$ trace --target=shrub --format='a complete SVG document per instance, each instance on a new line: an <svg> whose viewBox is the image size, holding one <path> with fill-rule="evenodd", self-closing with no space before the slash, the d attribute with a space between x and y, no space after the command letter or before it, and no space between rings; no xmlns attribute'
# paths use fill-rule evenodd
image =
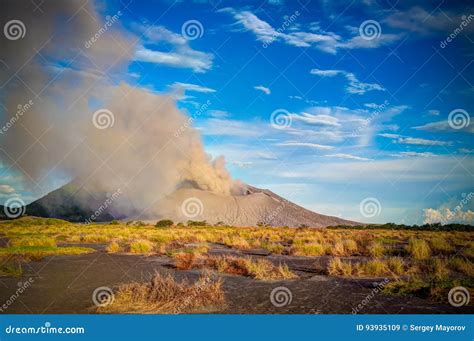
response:
<svg viewBox="0 0 474 341"><path fill-rule="evenodd" d="M116 253L122 251L122 249L120 245L115 241L110 242L106 248L106 251L109 253Z"/></svg>
<svg viewBox="0 0 474 341"><path fill-rule="evenodd" d="M353 271L352 264L348 262L344 262L339 258L332 258L329 263L328 268L328 273L333 276L351 276Z"/></svg>
<svg viewBox="0 0 474 341"><path fill-rule="evenodd" d="M130 252L133 253L149 253L152 251L153 247L152 243L146 240L135 240L137 241L133 241L130 245Z"/></svg>
<svg viewBox="0 0 474 341"><path fill-rule="evenodd" d="M186 281L178 282L169 275L165 278L157 273L149 283L132 283L123 285L119 287L115 295L114 303L97 308L98 313L157 313L170 314L200 312L207 312L224 307L225 299L221 281L215 281L207 274L202 275L197 282L191 284Z"/></svg>
<svg viewBox="0 0 474 341"><path fill-rule="evenodd" d="M197 257L196 254L192 253L188 253L182 252L183 253L178 253L174 255L173 256L175 260L175 264L177 269L182 270L186 270L191 269L195 266L195 262Z"/></svg>
<svg viewBox="0 0 474 341"><path fill-rule="evenodd" d="M453 251L454 247L449 243L448 243L446 239L441 237L439 237L431 239L430 243L433 250L438 251L444 253L448 253Z"/></svg>
<svg viewBox="0 0 474 341"><path fill-rule="evenodd" d="M431 251L429 246L427 242L421 239L411 238L410 238L408 243L407 250L415 260L424 260L429 258L431 254Z"/></svg>
<svg viewBox="0 0 474 341"><path fill-rule="evenodd" d="M404 274L405 270L405 264L402 258L398 257L392 257L387 260L387 264L390 271L394 274L399 276L400 275Z"/></svg>
<svg viewBox="0 0 474 341"><path fill-rule="evenodd" d="M113 220L108 224L113 225L119 225L119 222L117 220Z"/></svg>
<svg viewBox="0 0 474 341"><path fill-rule="evenodd" d="M206 220L202 221L198 221L188 220L187 223L188 226L205 226L207 225L207 221Z"/></svg>
<svg viewBox="0 0 474 341"><path fill-rule="evenodd" d="M37 236L33 237L24 237L14 238L9 241L9 246L14 247L22 247L27 246L25 247L33 246L52 247L56 247L56 242L54 238L50 237L42 237Z"/></svg>
<svg viewBox="0 0 474 341"><path fill-rule="evenodd" d="M323 255L325 254L325 250L323 246L321 244L317 243L312 243L310 244L296 245L292 247L291 252L293 255L302 256L318 256Z"/></svg>
<svg viewBox="0 0 474 341"><path fill-rule="evenodd" d="M170 227L174 225L174 223L173 221L168 219L163 219L165 220L159 220L155 225L155 227Z"/></svg>
<svg viewBox="0 0 474 341"><path fill-rule="evenodd" d="M371 256L376 257L380 257L384 255L385 249L382 243L378 241L372 241L368 246L368 252Z"/></svg>
<svg viewBox="0 0 474 341"><path fill-rule="evenodd" d="M348 254L352 255L358 251L358 246L356 241L352 239L347 239L343 241L344 247Z"/></svg>

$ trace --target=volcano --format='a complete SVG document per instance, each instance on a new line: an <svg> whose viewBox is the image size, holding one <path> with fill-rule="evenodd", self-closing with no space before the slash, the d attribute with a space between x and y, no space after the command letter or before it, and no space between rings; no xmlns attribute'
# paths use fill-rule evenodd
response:
<svg viewBox="0 0 474 341"><path fill-rule="evenodd" d="M261 225L298 227L302 226L315 227L324 227L338 225L359 225L359 223L331 216L316 213L291 202L269 190L248 186L246 192L241 195L224 195L187 186L178 189L169 195L160 198L146 209L137 209L129 202L127 209L123 209L123 203L128 201L122 199L120 204L112 201L110 193L91 191L72 182L56 190L33 202L26 207L26 214L30 215L63 219L74 222L106 222L114 219L123 220L143 220L152 223L161 219L170 219L175 222L200 221L205 221L210 224L224 224L236 226L252 226Z"/></svg>

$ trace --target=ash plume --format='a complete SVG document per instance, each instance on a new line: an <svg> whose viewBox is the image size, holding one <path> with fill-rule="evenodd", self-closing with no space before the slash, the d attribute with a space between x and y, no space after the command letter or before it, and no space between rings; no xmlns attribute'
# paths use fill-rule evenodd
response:
<svg viewBox="0 0 474 341"><path fill-rule="evenodd" d="M2 34L1 39L0 83L4 86L1 96L2 107L0 111L4 125L0 133L1 148L0 159L4 167L20 175L26 189L38 195L52 188L55 178L74 179L89 191L114 191L121 188L130 204L142 209L185 184L220 194L242 194L245 186L232 179L226 168L223 157L213 160L206 154L198 131L189 126L189 117L178 109L172 95L159 94L118 81L127 78L127 67L139 38L123 31L120 26L120 10L109 15L115 19L105 31L107 19L103 18L91 2L54 1L43 2L39 11L32 2L3 1L1 7L2 25L13 20L19 21L25 26L24 38L10 39ZM91 43L91 37L97 37L96 41Z"/></svg>

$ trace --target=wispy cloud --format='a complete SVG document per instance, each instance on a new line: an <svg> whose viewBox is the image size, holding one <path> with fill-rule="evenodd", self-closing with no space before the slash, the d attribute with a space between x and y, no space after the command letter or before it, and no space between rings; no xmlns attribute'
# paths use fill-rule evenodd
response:
<svg viewBox="0 0 474 341"><path fill-rule="evenodd" d="M347 79L348 83L346 90L349 93L354 94L358 94L362 95L369 91L375 91L373 90L381 91L385 91L385 88L380 85L376 83L367 83L359 81L357 77L353 73L342 70L331 70L311 69L310 74L316 75L322 77L333 77L338 75L342 75Z"/></svg>
<svg viewBox="0 0 474 341"><path fill-rule="evenodd" d="M271 90L268 88L261 85L257 85L259 86L254 86L254 89L261 91L267 95L270 95L271 94Z"/></svg>
<svg viewBox="0 0 474 341"><path fill-rule="evenodd" d="M188 68L198 73L202 73L212 69L214 54L203 52L192 49L189 45L189 42L180 35L170 31L162 26L154 26L150 28L139 28L144 32L146 39L145 44L139 46L134 55L134 60L137 61L154 63L176 68ZM158 45L162 46L162 50L157 50L153 49ZM144 45L153 45L153 48Z"/></svg>
<svg viewBox="0 0 474 341"><path fill-rule="evenodd" d="M362 161L369 161L372 159L357 156L349 154L341 153L338 153L334 154L329 154L324 156L329 157L344 159L348 159Z"/></svg>
<svg viewBox="0 0 474 341"><path fill-rule="evenodd" d="M379 134L379 136L387 138L394 139L394 142L402 144L418 145L433 146L448 146L454 144L450 141L432 140L427 139L404 136L396 134L392 134L382 133L384 134Z"/></svg>
<svg viewBox="0 0 474 341"><path fill-rule="evenodd" d="M304 142L299 142L287 141L289 142L284 142L276 144L277 146L294 147L304 147L311 148L319 150L331 150L335 148L335 147L327 145L323 145L319 144Z"/></svg>
<svg viewBox="0 0 474 341"><path fill-rule="evenodd" d="M194 84L188 83L175 82L169 87L173 89L173 90L182 91L191 91L205 93L211 93L216 92L216 90L211 88L206 87Z"/></svg>
<svg viewBox="0 0 474 341"><path fill-rule="evenodd" d="M464 128L460 129L454 129L450 126L448 120L433 122L420 126L416 126L412 129L421 130L435 132L449 132L453 133L460 132L474 133L474 124L466 124Z"/></svg>
<svg viewBox="0 0 474 341"><path fill-rule="evenodd" d="M302 47L313 47L327 53L336 54L339 49L357 49L362 48L369 49L391 44L401 38L402 34L382 34L377 39L369 40L365 39L358 35L358 29L350 30L357 35L345 39L339 35L332 32L323 31L319 25L313 22L309 26L309 31L301 31L301 23L294 23L285 29L275 29L272 25L256 16L255 14L249 11L239 11L232 8L224 8L221 12L231 13L237 21L246 30L254 33L258 41L267 42L279 41L291 46Z"/></svg>

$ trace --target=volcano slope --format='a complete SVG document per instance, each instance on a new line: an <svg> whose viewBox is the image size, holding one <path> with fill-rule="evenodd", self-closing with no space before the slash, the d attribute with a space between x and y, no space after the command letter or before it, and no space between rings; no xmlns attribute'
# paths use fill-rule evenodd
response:
<svg viewBox="0 0 474 341"><path fill-rule="evenodd" d="M218 223L236 226L249 226L262 225L298 227L302 226L315 227L324 227L338 225L345 225L354 226L360 223L313 212L298 205L268 190L248 186L244 195L225 195L189 187L183 187L164 197L158 197L156 201L144 209L137 209L127 197L125 192L117 201L107 200L110 196L103 193L93 192L75 183L70 183L52 192L28 205L26 209L26 214L41 217L58 218L74 222L83 222L90 221L93 215L96 222L110 221L114 219L155 221L163 219L170 219L175 222L202 221L212 224Z"/></svg>

